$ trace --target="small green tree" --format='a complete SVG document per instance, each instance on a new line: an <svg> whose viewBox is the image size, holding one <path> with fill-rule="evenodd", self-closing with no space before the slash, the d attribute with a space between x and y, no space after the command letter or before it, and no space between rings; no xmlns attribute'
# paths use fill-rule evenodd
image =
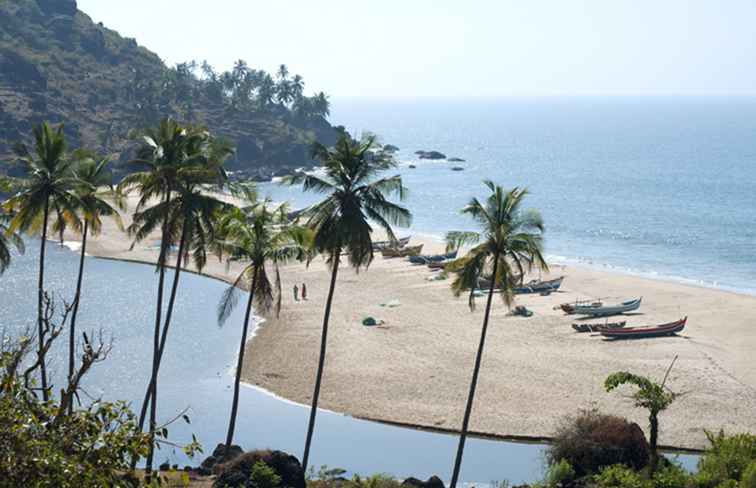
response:
<svg viewBox="0 0 756 488"><path fill-rule="evenodd" d="M605 389L609 392L620 386L627 384L636 386L638 390L632 395L636 406L647 409L649 413L650 433L649 445L651 451L650 455L649 472L653 474L658 464L658 453L657 448L659 429L658 414L669 407L675 399L677 395L664 386L677 357L677 355L670 365L661 384L657 383L646 377L626 372L619 372L609 375L605 381Z"/></svg>

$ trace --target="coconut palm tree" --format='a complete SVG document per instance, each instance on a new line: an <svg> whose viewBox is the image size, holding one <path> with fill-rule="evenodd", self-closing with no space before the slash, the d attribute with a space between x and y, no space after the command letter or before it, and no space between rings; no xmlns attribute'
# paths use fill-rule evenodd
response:
<svg viewBox="0 0 756 488"><path fill-rule="evenodd" d="M238 409L239 391L249 324L253 301L257 306L257 313L264 313L270 310L277 294L276 309L280 310L281 291L279 265L295 259L304 259L308 253L306 247L302 245L302 229L288 224L288 206L284 204L274 208L270 208L270 202L266 200L245 209L234 208L223 216L219 225L221 239L218 243L219 251L228 255L229 261L243 261L248 263L242 270L233 284L224 293L218 305L218 323L221 327L227 320L238 301L239 290L243 285L249 292L238 355L231 412L226 442L226 454L232 444ZM275 269L275 290L269 278L266 265L273 265Z"/></svg>
<svg viewBox="0 0 756 488"><path fill-rule="evenodd" d="M316 142L313 148L313 156L322 163L325 173L322 178L314 175L295 175L284 180L287 184L302 184L305 191L329 194L324 200L305 210L303 216L307 218L308 226L313 232L313 246L316 251L325 255L331 274L331 278L322 327L319 360L303 458L303 466L307 466L314 427L325 360L329 319L342 252L346 251L349 264L358 271L362 267L367 268L373 259L372 235L373 229L371 223L383 229L391 240L396 240L391 225L408 226L411 221L411 214L407 209L387 200L386 194L395 194L402 200L407 193L399 175L378 179L374 178L381 172L396 166L394 160L377 157L371 150L375 142L373 138L359 143L344 133L331 150Z"/></svg>
<svg viewBox="0 0 756 488"><path fill-rule="evenodd" d="M160 263L161 283L159 283L155 341L153 345L153 366L140 417L140 428L144 423L146 405L150 403L150 433L153 437L156 424L157 378L172 318L182 266L191 259L199 271L206 265L208 249L215 238L215 219L228 205L215 197L207 190L220 189L227 183L227 177L222 165L231 152L230 146L224 142L212 138L206 130L193 127L183 128L181 138L190 136L181 147L181 151L172 155L176 158L171 164L176 166L174 184L164 200L134 213L132 223L127 230L137 243L145 239L158 228L162 230ZM178 244L174 276L162 329L160 325L162 297L162 282L166 259L170 246ZM147 459L147 472L151 473L153 454L152 442ZM153 175L146 175L149 182Z"/></svg>
<svg viewBox="0 0 756 488"><path fill-rule="evenodd" d="M124 208L120 195L112 190L112 175L105 170L109 162L107 158L97 161L89 155L82 154L73 170L75 180L73 190L77 196L78 211L81 215L81 220L83 224L78 275L73 307L70 318L69 351L69 368L68 377L72 379L75 369L75 333L76 322L81 296L87 241L88 235L96 236L100 233L102 226L102 217L112 217L120 230L124 229L122 221L118 212L106 199L111 199L120 208ZM69 412L73 406L72 401L69 405Z"/></svg>
<svg viewBox="0 0 756 488"><path fill-rule="evenodd" d="M0 275L3 274L10 264L11 260L11 248L14 246L19 253L24 253L25 249L23 240L17 232L9 232L9 227L12 216L6 212L0 207Z"/></svg>
<svg viewBox="0 0 756 488"><path fill-rule="evenodd" d="M522 202L528 193L526 189L515 188L508 192L487 179L484 183L491 193L484 203L474 197L462 211L473 218L482 229L482 234L466 232L450 236L446 240L458 246L463 243L477 244L464 256L451 263L447 269L457 274L451 286L456 297L465 291L469 291L469 306L474 309L474 291L478 286L478 280L485 273L491 272L491 283L489 288L480 340L476 356L450 487L455 488L457 483L484 349L493 296L498 292L507 306L511 306L513 299L513 289L523 278L526 272L535 267L545 270L549 269L542 255L544 226L540 214L534 210L521 210Z"/></svg>
<svg viewBox="0 0 756 488"><path fill-rule="evenodd" d="M64 227L63 222L78 228L78 220L75 213L75 198L71 191L74 180L71 173L71 163L66 154L66 146L62 124L55 131L45 122L34 127L33 131L35 143L33 155L24 144L17 145L15 149L28 175L20 182L17 193L4 203L5 211L15 212L6 232L12 234L18 231L41 233L38 281L38 335L39 347L42 348L44 339L43 330L43 314L45 253L49 219L51 212L57 217L61 231ZM40 366L41 384L43 399L47 401L49 394L45 360L42 356Z"/></svg>

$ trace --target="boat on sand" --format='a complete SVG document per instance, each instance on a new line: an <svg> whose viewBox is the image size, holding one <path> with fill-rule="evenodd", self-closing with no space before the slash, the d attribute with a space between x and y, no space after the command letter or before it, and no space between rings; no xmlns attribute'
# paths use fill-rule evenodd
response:
<svg viewBox="0 0 756 488"><path fill-rule="evenodd" d="M602 317L621 314L633 311L638 310L641 304L642 298L643 297L623 302L617 305L606 306L599 302L594 304L586 305L579 305L575 306L574 314L585 315L596 317Z"/></svg>
<svg viewBox="0 0 756 488"><path fill-rule="evenodd" d="M591 324L587 323L573 323L572 328L577 332L583 333L588 332L599 332L606 329L609 330L613 329L622 328L626 326L626 321L619 321L621 322L605 323L595 323Z"/></svg>
<svg viewBox="0 0 756 488"><path fill-rule="evenodd" d="M385 258L406 257L419 255L423 248L423 244L415 246L408 246L400 248L387 248L381 249L382 256Z"/></svg>
<svg viewBox="0 0 756 488"><path fill-rule="evenodd" d="M614 339L648 338L675 335L683 330L687 321L687 316L677 321L655 326L634 327L630 328L608 329L600 331L601 335L607 338Z"/></svg>

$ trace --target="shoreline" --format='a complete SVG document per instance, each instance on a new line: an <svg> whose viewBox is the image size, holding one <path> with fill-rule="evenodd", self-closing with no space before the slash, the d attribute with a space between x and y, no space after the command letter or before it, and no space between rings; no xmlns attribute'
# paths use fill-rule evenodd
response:
<svg viewBox="0 0 756 488"><path fill-rule="evenodd" d="M756 409L756 370L742 357L756 345L756 333L741 323L717 329L717 322L727 323L727 317L701 317L701 301L744 312L741 322L756 323L756 296L573 265L555 265L552 273L566 274L565 291L546 297L518 296L518 302L537 312L533 319L507 318L497 302L491 322L514 327L494 327L489 336L471 428L476 437L523 442L549 442L559 419L582 408L595 408L627 417L646 429L644 412L634 408L621 394L604 394L600 384L609 370L626 369L656 377L675 353L681 355L670 380L676 391L694 390L663 414L661 444L667 449L692 453L706 446L701 428L756 432L756 420L748 413ZM342 267L335 297L321 405L324 410L369 421L450 434L457 432L467 391L481 314L468 312L466 298L454 299L446 282L427 282L428 268L377 256L368 270L357 273ZM248 341L243 384L305 408L309 407L322 316L324 283L329 276L319 258L308 267L296 263L282 268L283 307L280 319L266 317ZM625 317L634 326L638 320L655 324L699 303L683 336L613 344L567 330L573 317L560 317L550 311L552 303L571 301L573 296L618 296L635 287L644 296L645 315ZM155 263L156 251L149 246L153 236L129 251L130 242L107 220L101 235L88 241L88 256L149 265ZM211 260L200 275L229 283L239 269ZM360 313L376 315L389 321L386 327L366 327L356 324ZM307 282L310 300L294 303L290 291L293 283ZM436 252L442 243L426 234L413 234L413 242L425 244L424 252ZM398 297L402 304L396 308L375 306ZM659 306L645 307L655 294L659 297ZM592 294L596 288L613 290L603 295Z"/></svg>

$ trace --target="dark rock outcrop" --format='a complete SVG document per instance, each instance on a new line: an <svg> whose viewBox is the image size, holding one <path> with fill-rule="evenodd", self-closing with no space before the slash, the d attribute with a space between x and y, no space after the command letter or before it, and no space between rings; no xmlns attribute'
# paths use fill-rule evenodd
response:
<svg viewBox="0 0 756 488"><path fill-rule="evenodd" d="M430 151L419 150L414 153L418 155L419 159L424 159L435 160L446 159L446 155L440 152L434 150Z"/></svg>
<svg viewBox="0 0 756 488"><path fill-rule="evenodd" d="M452 158L448 158L447 161L452 162L465 162L465 159L460 158L456 157L450 157Z"/></svg>
<svg viewBox="0 0 756 488"><path fill-rule="evenodd" d="M403 486L414 488L445 488L443 481L435 475L430 477L425 481L420 480L416 478L412 477L405 479L402 483Z"/></svg>
<svg viewBox="0 0 756 488"><path fill-rule="evenodd" d="M387 144L383 146L382 150L389 153L393 153L399 151L399 148L396 146L391 144Z"/></svg>
<svg viewBox="0 0 756 488"><path fill-rule="evenodd" d="M254 466L257 462L262 461L275 471L277 475L281 477L281 486L292 488L305 488L305 472L297 458L281 451L258 450L245 453L226 463L217 465L214 470L217 474L215 486L232 488L245 486Z"/></svg>

